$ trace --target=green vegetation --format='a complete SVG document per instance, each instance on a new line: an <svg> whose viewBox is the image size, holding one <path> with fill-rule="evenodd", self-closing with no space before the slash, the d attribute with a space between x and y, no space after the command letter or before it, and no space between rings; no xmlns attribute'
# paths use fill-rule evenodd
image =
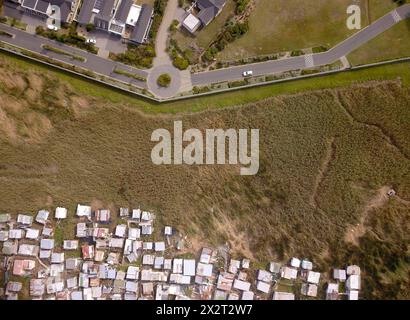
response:
<svg viewBox="0 0 410 320"><path fill-rule="evenodd" d="M68 34L64 32L67 30L53 31L55 30L47 30L40 26L36 27L36 32L37 34L62 43L74 46L92 53L97 54L99 49L95 47L94 44L86 43L86 38L77 34L75 30L75 25L71 24Z"/></svg>
<svg viewBox="0 0 410 320"><path fill-rule="evenodd" d="M250 0L235 0L236 6L236 14L242 14L245 10L247 6L250 2Z"/></svg>
<svg viewBox="0 0 410 320"><path fill-rule="evenodd" d="M114 71L114 73L120 74L125 76L131 78L141 81L146 82L147 79L144 77L137 75L139 74L131 73L130 72L120 69L116 68Z"/></svg>
<svg viewBox="0 0 410 320"><path fill-rule="evenodd" d="M6 36L10 38L12 37L12 34L9 33L4 31L0 30L0 35Z"/></svg>
<svg viewBox="0 0 410 320"><path fill-rule="evenodd" d="M151 68L152 66L153 60L156 54L153 45L139 45L137 46L132 44L128 44L128 49L123 53L118 54L110 53L110 57L112 60L121 62L139 68Z"/></svg>
<svg viewBox="0 0 410 320"><path fill-rule="evenodd" d="M26 31L27 26L28 25L14 18L1 16L0 19L0 23L3 23L8 25L12 27L18 28L18 29Z"/></svg>
<svg viewBox="0 0 410 320"><path fill-rule="evenodd" d="M217 58L219 60L234 60L261 55L318 47L323 46L328 49L356 32L346 28L346 8L352 4L351 0L344 0L332 1L320 0L316 1L314 6L308 5L306 1L300 0L289 1L285 0L260 0L255 2L255 8L252 12L249 19L249 32L241 38L234 42L229 44ZM364 27L370 23L393 9L397 5L391 0L359 0L354 3L361 6L362 12L362 26ZM385 36L384 44L390 43ZM406 38L403 33L403 47ZM394 37L401 37L399 32ZM321 17L319 22L317 17Z"/></svg>
<svg viewBox="0 0 410 320"><path fill-rule="evenodd" d="M46 50L51 51L55 53L67 56L75 60L81 61L84 62L85 60L85 58L71 53L61 49L47 45L43 45L42 47Z"/></svg>
<svg viewBox="0 0 410 320"><path fill-rule="evenodd" d="M154 5L154 17L152 25L150 32L150 37L151 39L155 39L162 20L167 3L168 0L155 0Z"/></svg>
<svg viewBox="0 0 410 320"><path fill-rule="evenodd" d="M163 74L159 76L157 80L157 84L162 87L169 87L169 86L171 82L171 76L168 74Z"/></svg>

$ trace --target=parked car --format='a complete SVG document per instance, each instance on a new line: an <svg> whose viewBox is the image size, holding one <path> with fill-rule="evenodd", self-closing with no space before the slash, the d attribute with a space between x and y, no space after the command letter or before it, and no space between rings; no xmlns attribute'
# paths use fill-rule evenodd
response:
<svg viewBox="0 0 410 320"><path fill-rule="evenodd" d="M253 75L253 71L250 70L248 71L243 72L243 77L249 77Z"/></svg>
<svg viewBox="0 0 410 320"><path fill-rule="evenodd" d="M47 25L47 29L55 31L59 30L58 29L55 25Z"/></svg>
<svg viewBox="0 0 410 320"><path fill-rule="evenodd" d="M91 38L87 38L89 39L86 39L86 43L95 44L96 44L96 39Z"/></svg>

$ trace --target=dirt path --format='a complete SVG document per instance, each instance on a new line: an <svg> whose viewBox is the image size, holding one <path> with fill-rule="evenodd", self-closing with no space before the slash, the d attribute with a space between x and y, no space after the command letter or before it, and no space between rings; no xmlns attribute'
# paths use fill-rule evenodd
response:
<svg viewBox="0 0 410 320"><path fill-rule="evenodd" d="M345 236L345 241L353 244L358 245L358 241L360 237L364 235L366 231L366 228L364 224L369 214L372 210L383 207L388 201L388 191L392 188L388 186L384 186L378 190L375 196L370 199L366 205L362 214L360 221L356 226L349 228Z"/></svg>
<svg viewBox="0 0 410 320"><path fill-rule="evenodd" d="M178 5L178 0L168 0L163 19L160 26L157 34L155 46L156 52L156 57L153 63L154 67L165 65L172 65L172 62L166 50L167 49L167 45L169 33L169 28L174 18Z"/></svg>

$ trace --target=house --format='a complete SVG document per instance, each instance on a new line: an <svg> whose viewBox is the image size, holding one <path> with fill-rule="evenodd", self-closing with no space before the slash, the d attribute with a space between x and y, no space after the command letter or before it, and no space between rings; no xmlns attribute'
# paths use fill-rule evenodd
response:
<svg viewBox="0 0 410 320"><path fill-rule="evenodd" d="M270 272L263 270L258 270L257 279L257 280L269 283L272 281L272 274Z"/></svg>
<svg viewBox="0 0 410 320"><path fill-rule="evenodd" d="M64 261L64 253L59 253L53 252L51 256L51 263L63 263Z"/></svg>
<svg viewBox="0 0 410 320"><path fill-rule="evenodd" d="M358 300L359 298L359 292L356 290L348 290L347 292L348 300Z"/></svg>
<svg viewBox="0 0 410 320"><path fill-rule="evenodd" d="M197 268L197 275L201 276L202 277L211 277L212 275L213 266L212 264L198 263Z"/></svg>
<svg viewBox="0 0 410 320"><path fill-rule="evenodd" d="M110 210L108 209L100 209L95 212L96 221L99 222L104 223L108 223L110 220Z"/></svg>
<svg viewBox="0 0 410 320"><path fill-rule="evenodd" d="M3 243L2 254L7 255L17 255L18 247L18 241L7 241Z"/></svg>
<svg viewBox="0 0 410 320"><path fill-rule="evenodd" d="M22 239L23 237L23 230L19 229L10 229L9 232L9 238L12 239Z"/></svg>
<svg viewBox="0 0 410 320"><path fill-rule="evenodd" d="M38 16L42 18L58 18L55 14L58 7L60 15L59 15L62 22L66 22L70 23L73 18L73 9L75 8L76 0L21 0L21 7L24 11L33 15Z"/></svg>
<svg viewBox="0 0 410 320"><path fill-rule="evenodd" d="M41 249L50 250L54 248L54 239L42 239L40 243L40 247Z"/></svg>
<svg viewBox="0 0 410 320"><path fill-rule="evenodd" d="M139 209L133 209L132 212L132 219L139 220L140 220L141 216L141 210Z"/></svg>
<svg viewBox="0 0 410 320"><path fill-rule="evenodd" d="M126 208L121 207L119 212L119 216L122 217L128 217L129 215L129 210L130 209Z"/></svg>
<svg viewBox="0 0 410 320"><path fill-rule="evenodd" d="M98 262L102 262L104 260L105 252L101 250L96 250L95 252L94 261Z"/></svg>
<svg viewBox="0 0 410 320"><path fill-rule="evenodd" d="M290 265L295 268L299 268L301 264L301 263L300 259L293 257L290 262Z"/></svg>
<svg viewBox="0 0 410 320"><path fill-rule="evenodd" d="M141 234L144 235L151 235L153 231L152 225L150 224L143 224L139 225L141 226Z"/></svg>
<svg viewBox="0 0 410 320"><path fill-rule="evenodd" d="M67 218L67 216L68 210L65 208L61 207L57 207L55 211L55 218L58 219L63 219Z"/></svg>
<svg viewBox="0 0 410 320"><path fill-rule="evenodd" d="M281 264L279 263L274 262L270 262L269 269L270 272L275 274L279 274L281 269Z"/></svg>
<svg viewBox="0 0 410 320"><path fill-rule="evenodd" d="M90 245L83 245L81 249L82 251L83 260L84 259L90 259L90 260L94 259L94 246Z"/></svg>
<svg viewBox="0 0 410 320"><path fill-rule="evenodd" d="M203 248L200 257L200 262L202 263L209 264L212 256L212 250L208 248Z"/></svg>
<svg viewBox="0 0 410 320"><path fill-rule="evenodd" d="M136 240L140 238L140 229L138 228L129 228L128 231L128 239L132 240Z"/></svg>
<svg viewBox="0 0 410 320"><path fill-rule="evenodd" d="M301 268L305 270L308 270L309 271L313 269L313 265L312 262L309 261L304 259L305 260L302 260L301 264Z"/></svg>
<svg viewBox="0 0 410 320"><path fill-rule="evenodd" d="M127 225L123 224L119 225L117 225L115 231L115 236L122 238L124 238L126 234Z"/></svg>
<svg viewBox="0 0 410 320"><path fill-rule="evenodd" d="M355 274L354 274L348 277L346 281L346 288L349 290L360 290L360 276Z"/></svg>
<svg viewBox="0 0 410 320"><path fill-rule="evenodd" d="M153 248L153 242L143 242L143 245L142 249L145 250L152 250Z"/></svg>
<svg viewBox="0 0 410 320"><path fill-rule="evenodd" d="M201 21L194 15L191 13L189 13L187 17L183 20L182 24L184 28L188 30L192 34L196 32L201 25Z"/></svg>
<svg viewBox="0 0 410 320"><path fill-rule="evenodd" d="M219 15L226 3L226 0L198 0L196 3L197 7L200 11L197 17L201 22L203 26L207 26L214 19Z"/></svg>
<svg viewBox="0 0 410 320"><path fill-rule="evenodd" d="M139 268L134 266L128 266L126 277L126 279L133 280L138 280L139 274Z"/></svg>
<svg viewBox="0 0 410 320"><path fill-rule="evenodd" d="M92 211L91 206L89 206L78 204L77 206L76 215L79 217L88 217L86 218L91 219L91 217ZM91 2L90 0L89 2Z"/></svg>
<svg viewBox="0 0 410 320"><path fill-rule="evenodd" d="M0 214L0 223L6 223L10 221L11 217L11 215L9 214Z"/></svg>
<svg viewBox="0 0 410 320"><path fill-rule="evenodd" d="M214 300L226 300L227 296L227 293L225 291L219 290L215 290L214 295Z"/></svg>
<svg viewBox="0 0 410 320"><path fill-rule="evenodd" d="M236 274L238 270L240 267L240 261L238 260L231 259L229 267L229 270L227 270L231 273Z"/></svg>
<svg viewBox="0 0 410 320"><path fill-rule="evenodd" d="M109 229L107 228L97 228L99 227L92 229L92 235L94 239L104 239L108 237L109 233Z"/></svg>
<svg viewBox="0 0 410 320"><path fill-rule="evenodd" d="M254 300L254 293L251 291L245 291L242 293L242 297L241 300Z"/></svg>
<svg viewBox="0 0 410 320"><path fill-rule="evenodd" d="M79 238L83 238L88 236L86 223L78 223L76 227L76 237Z"/></svg>
<svg viewBox="0 0 410 320"><path fill-rule="evenodd" d="M39 257L41 259L49 259L51 256L51 250L40 250Z"/></svg>
<svg viewBox="0 0 410 320"><path fill-rule="evenodd" d="M165 242L161 241L162 242L155 242L155 251L157 252L161 252L165 251Z"/></svg>
<svg viewBox="0 0 410 320"><path fill-rule="evenodd" d="M339 284L337 283L329 283L326 292L326 300L338 300L339 292Z"/></svg>
<svg viewBox="0 0 410 320"><path fill-rule="evenodd" d="M245 291L245 292L250 290L251 283L244 281L240 281L242 280L235 279L233 285L234 288L241 291Z"/></svg>
<svg viewBox="0 0 410 320"><path fill-rule="evenodd" d="M51 237L53 234L53 229L48 227L44 226L42 232L42 236L47 237Z"/></svg>
<svg viewBox="0 0 410 320"><path fill-rule="evenodd" d="M311 297L316 297L318 292L318 287L316 284L304 283L303 282L301 289L301 294L304 295Z"/></svg>
<svg viewBox="0 0 410 320"><path fill-rule="evenodd" d="M295 300L295 295L293 293L285 292L274 292L273 296L273 300Z"/></svg>
<svg viewBox="0 0 410 320"><path fill-rule="evenodd" d="M24 225L29 226L31 225L33 221L33 217L29 215L19 214L17 218L17 222L20 224Z"/></svg>
<svg viewBox="0 0 410 320"><path fill-rule="evenodd" d="M124 239L120 238L111 238L108 244L109 247L115 249L122 249L122 248L124 245Z"/></svg>
<svg viewBox="0 0 410 320"><path fill-rule="evenodd" d="M170 226L165 226L164 231L164 235L167 236L171 236L172 234L172 227Z"/></svg>
<svg viewBox="0 0 410 320"><path fill-rule="evenodd" d="M155 256L153 255L143 255L143 259L142 261L143 265L154 265Z"/></svg>
<svg viewBox="0 0 410 320"><path fill-rule="evenodd" d="M164 257L155 257L154 264L154 269L161 269L163 265L164 261Z"/></svg>
<svg viewBox="0 0 410 320"><path fill-rule="evenodd" d="M182 273L183 269L183 259L173 259L173 267L172 271L174 274L178 274Z"/></svg>
<svg viewBox="0 0 410 320"><path fill-rule="evenodd" d="M355 265L350 265L352 266L348 266L346 270L346 274L349 275L358 275L360 276L361 271L359 266Z"/></svg>
<svg viewBox="0 0 410 320"><path fill-rule="evenodd" d="M307 282L314 284L318 284L320 279L320 274L319 272L309 271L307 277Z"/></svg>
<svg viewBox="0 0 410 320"><path fill-rule="evenodd" d="M19 255L28 256L37 256L37 255L39 251L39 247L35 245L25 244L21 244L19 248L18 253Z"/></svg>
<svg viewBox="0 0 410 320"><path fill-rule="evenodd" d="M109 265L115 265L119 263L119 253L111 252L108 255L107 260L106 260Z"/></svg>
<svg viewBox="0 0 410 320"><path fill-rule="evenodd" d="M0 233L0 241L3 242L8 240L9 236L9 231L5 230L1 230Z"/></svg>
<svg viewBox="0 0 410 320"><path fill-rule="evenodd" d="M297 269L291 268L286 266L282 268L281 277L286 279L291 280L297 279Z"/></svg>
<svg viewBox="0 0 410 320"><path fill-rule="evenodd" d="M30 239L34 240L38 239L40 231L38 229L28 228L27 230L26 228L26 233L25 237L28 239Z"/></svg>
<svg viewBox="0 0 410 320"><path fill-rule="evenodd" d="M81 259L77 258L68 258L65 262L67 271L68 270L75 270L79 267L81 263Z"/></svg>
<svg viewBox="0 0 410 320"><path fill-rule="evenodd" d="M340 280L338 281L344 282L346 279L346 271L342 269L334 269L333 274L333 278L336 280Z"/></svg>
<svg viewBox="0 0 410 320"><path fill-rule="evenodd" d="M184 285L189 285L191 282L191 276L188 276L180 274L171 274L169 279L170 283L172 283Z"/></svg>
<svg viewBox="0 0 410 320"><path fill-rule="evenodd" d="M37 297L42 296L45 292L45 287L44 280L42 279L30 279L30 296Z"/></svg>
<svg viewBox="0 0 410 320"><path fill-rule="evenodd" d="M14 260L13 271L13 275L20 276L26 275L26 274L34 269L36 265L35 261L31 260Z"/></svg>
<svg viewBox="0 0 410 320"><path fill-rule="evenodd" d="M63 243L63 249L66 250L74 250L78 249L78 242L79 244L78 240L64 240Z"/></svg>
<svg viewBox="0 0 410 320"><path fill-rule="evenodd" d="M183 274L186 276L195 276L196 267L194 259L184 259L183 264Z"/></svg>
<svg viewBox="0 0 410 320"><path fill-rule="evenodd" d="M222 272L222 273L219 274L217 282L217 289L225 291L230 291L232 287L234 279L234 275L227 273Z"/></svg>
<svg viewBox="0 0 410 320"><path fill-rule="evenodd" d="M268 294L270 290L270 284L263 281L257 281L257 290L262 292L266 294Z"/></svg>
<svg viewBox="0 0 410 320"><path fill-rule="evenodd" d="M89 1L84 1L78 16L77 19L80 25L86 25L90 23L94 24L97 28L125 38L132 42L139 44L145 43L147 41L153 18L153 7L149 4L136 5L133 0L91 0Z"/></svg>
<svg viewBox="0 0 410 320"><path fill-rule="evenodd" d="M35 219L36 221L37 222L44 225L46 223L49 216L49 211L45 210L39 210Z"/></svg>

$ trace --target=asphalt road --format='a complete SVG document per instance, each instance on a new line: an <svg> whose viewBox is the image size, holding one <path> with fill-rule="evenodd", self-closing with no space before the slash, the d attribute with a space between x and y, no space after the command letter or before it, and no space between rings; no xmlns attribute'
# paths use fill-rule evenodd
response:
<svg viewBox="0 0 410 320"><path fill-rule="evenodd" d="M55 59L74 65L88 69L94 72L120 80L127 83L132 83L142 88L148 88L145 82L124 76L113 72L115 68L139 75L143 77L148 77L148 72L143 70L138 69L110 60L102 58L96 55L83 50L72 47L46 38L28 33L24 31L13 28L3 24L0 24L0 29L14 35L14 37L10 38L6 36L0 35L0 40L10 44L24 48L40 54L43 54ZM43 45L49 45L85 58L85 62L71 59L70 57L48 51L42 48Z"/></svg>
<svg viewBox="0 0 410 320"><path fill-rule="evenodd" d="M258 76L300 69L305 69L313 67L317 67L333 63L361 46L385 31L389 29L401 20L410 18L410 3L399 8L384 16L367 27L354 34L354 35L337 45L328 51L324 53L315 54L257 63L217 70L192 74L191 79L194 86L208 85L212 83L216 83L220 82L238 80L243 78L242 73L251 69L254 76ZM398 16L394 13L397 12Z"/></svg>

